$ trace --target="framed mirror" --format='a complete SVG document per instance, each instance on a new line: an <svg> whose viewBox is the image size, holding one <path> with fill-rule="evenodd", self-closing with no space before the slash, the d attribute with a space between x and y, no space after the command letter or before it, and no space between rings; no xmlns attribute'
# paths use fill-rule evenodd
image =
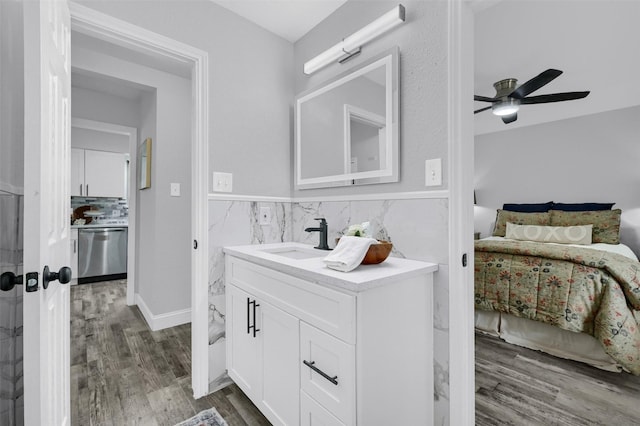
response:
<svg viewBox="0 0 640 426"><path fill-rule="evenodd" d="M138 162L139 180L139 189L145 189L151 187L151 166L152 144L152 138L147 138L139 147L138 153L138 157L139 163Z"/></svg>
<svg viewBox="0 0 640 426"><path fill-rule="evenodd" d="M295 181L297 189L302 189L393 182L397 182L399 175L398 163L399 143L399 48L395 48L375 57L358 67L298 96L295 105Z"/></svg>

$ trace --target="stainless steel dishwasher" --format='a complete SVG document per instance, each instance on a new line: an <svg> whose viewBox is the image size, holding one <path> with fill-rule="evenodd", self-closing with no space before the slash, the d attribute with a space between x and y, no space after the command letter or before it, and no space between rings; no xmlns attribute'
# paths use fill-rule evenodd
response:
<svg viewBox="0 0 640 426"><path fill-rule="evenodd" d="M84 283L126 278L127 266L127 228L121 227L108 227L104 228L83 228L79 229L78 238L79 243L78 262L78 283Z"/></svg>

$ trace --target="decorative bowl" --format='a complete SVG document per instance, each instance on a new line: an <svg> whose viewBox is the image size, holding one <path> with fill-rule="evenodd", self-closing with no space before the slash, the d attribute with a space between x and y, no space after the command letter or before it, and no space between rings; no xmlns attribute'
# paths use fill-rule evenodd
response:
<svg viewBox="0 0 640 426"><path fill-rule="evenodd" d="M388 257L392 250L393 244L387 241L380 240L378 244L372 244L369 248L361 264L378 264L383 262Z"/></svg>

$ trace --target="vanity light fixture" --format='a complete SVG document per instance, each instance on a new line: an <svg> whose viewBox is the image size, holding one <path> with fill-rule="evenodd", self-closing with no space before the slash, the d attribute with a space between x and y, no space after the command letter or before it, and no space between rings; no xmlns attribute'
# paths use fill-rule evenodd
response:
<svg viewBox="0 0 640 426"><path fill-rule="evenodd" d="M303 69L304 73L309 75L322 68L336 61L342 62L354 55L360 53L361 47L365 44L399 25L405 22L405 7L400 4L391 10L358 31L345 38L340 42L305 63Z"/></svg>

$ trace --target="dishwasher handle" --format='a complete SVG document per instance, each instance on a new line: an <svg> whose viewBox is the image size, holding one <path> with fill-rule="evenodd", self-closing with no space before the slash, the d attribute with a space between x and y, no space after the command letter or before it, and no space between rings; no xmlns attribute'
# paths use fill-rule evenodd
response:
<svg viewBox="0 0 640 426"><path fill-rule="evenodd" d="M117 232L123 232L126 230L123 228L108 228L106 229L83 229L79 232L88 233L98 233Z"/></svg>

